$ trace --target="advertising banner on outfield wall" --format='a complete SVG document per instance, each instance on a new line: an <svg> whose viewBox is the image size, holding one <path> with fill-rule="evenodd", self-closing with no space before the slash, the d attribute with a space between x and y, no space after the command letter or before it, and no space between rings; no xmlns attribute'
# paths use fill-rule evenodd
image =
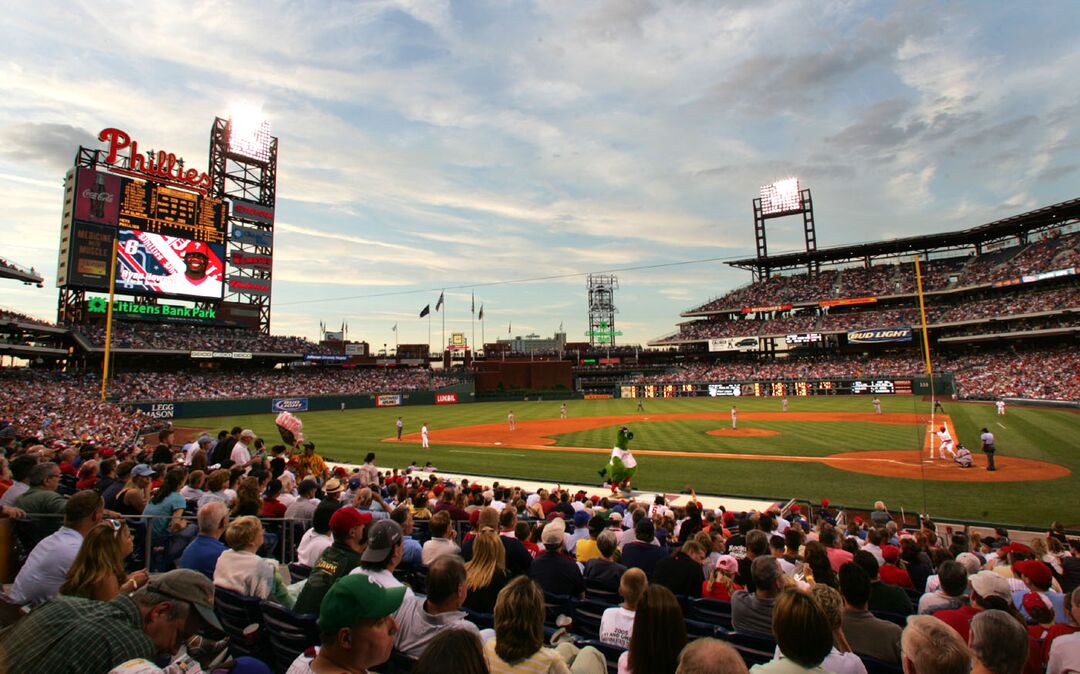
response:
<svg viewBox="0 0 1080 674"><path fill-rule="evenodd" d="M853 331L847 332L847 339L849 343L856 344L910 342L912 341L912 328L908 326L901 327L879 328Z"/></svg>
<svg viewBox="0 0 1080 674"><path fill-rule="evenodd" d="M708 340L708 349L710 352L733 351L753 351L757 349L759 341L757 337L733 337L729 338L713 338Z"/></svg>
<svg viewBox="0 0 1080 674"><path fill-rule="evenodd" d="M716 397L741 396L741 386L738 384L708 384L708 391L710 396Z"/></svg>
<svg viewBox="0 0 1080 674"><path fill-rule="evenodd" d="M793 304L783 304L779 305L758 306L752 307L745 307L741 309L741 313L747 314L752 313L766 313L787 311L793 308Z"/></svg>
<svg viewBox="0 0 1080 674"><path fill-rule="evenodd" d="M819 333L803 333L801 334L790 334L785 337L785 343L789 345L800 345L805 344L818 343L822 341L822 335Z"/></svg>
<svg viewBox="0 0 1080 674"><path fill-rule="evenodd" d="M272 400L272 411L279 412L287 411L288 412L302 412L308 410L308 398L276 398Z"/></svg>
<svg viewBox="0 0 1080 674"><path fill-rule="evenodd" d="M402 404L402 396L399 394L380 394L375 397L376 407L399 406Z"/></svg>
<svg viewBox="0 0 1080 674"><path fill-rule="evenodd" d="M440 393L436 394L435 401L437 405L442 404L457 404L458 400L458 393Z"/></svg>

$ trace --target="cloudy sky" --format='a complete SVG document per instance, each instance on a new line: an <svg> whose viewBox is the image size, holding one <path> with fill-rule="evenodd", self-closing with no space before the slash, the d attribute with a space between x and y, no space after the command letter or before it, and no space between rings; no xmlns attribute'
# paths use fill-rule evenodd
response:
<svg viewBox="0 0 1080 674"><path fill-rule="evenodd" d="M820 247L973 225L1077 196L1080 36L1080 3L655 1L644 0L516 2L102 2L19 2L6 7L0 43L0 255L45 272L47 289L0 284L0 306L55 319L55 273L63 178L78 145L97 146L96 133L109 125L125 129L146 148L166 149L205 166L210 122L237 104L261 106L280 141L272 332L317 337L319 323L348 323L351 337L392 346L397 322L400 342L425 342L429 325L416 314L447 287L447 327L471 335L470 292L486 307L486 338L566 328L572 341L586 331L585 272L752 255L752 200L761 184L794 174L813 190ZM680 311L747 282L750 276L714 261L619 273L618 319L624 342L641 342L672 331ZM790 218L770 225L770 251L799 248L801 222ZM552 275L554 280L498 284Z"/></svg>

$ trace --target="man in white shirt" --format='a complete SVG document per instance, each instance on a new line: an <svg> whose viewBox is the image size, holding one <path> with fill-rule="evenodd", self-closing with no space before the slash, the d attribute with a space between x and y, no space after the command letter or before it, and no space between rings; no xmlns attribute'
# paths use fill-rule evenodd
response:
<svg viewBox="0 0 1080 674"><path fill-rule="evenodd" d="M1061 674L1080 671L1080 631L1072 634L1056 637L1051 643L1046 674ZM1080 586L1071 593L1071 613L1074 621L1080 622Z"/></svg>
<svg viewBox="0 0 1080 674"><path fill-rule="evenodd" d="M428 428L426 422L424 422L421 428L421 432L422 448L429 449L429 433Z"/></svg>
<svg viewBox="0 0 1080 674"><path fill-rule="evenodd" d="M234 446L230 455L230 459L235 466L246 467L251 463L251 456L249 448L255 437L254 432L250 429L246 429L241 432L239 440Z"/></svg>
<svg viewBox="0 0 1080 674"><path fill-rule="evenodd" d="M425 566L429 566L439 557L443 555L460 553L460 548L454 541L456 530L452 527L449 514L443 510L431 517L429 525L430 539L424 543L422 550L422 562Z"/></svg>
<svg viewBox="0 0 1080 674"><path fill-rule="evenodd" d="M442 631L448 629L463 629L480 636L479 627L466 619L466 613L460 610L468 591L464 564L458 557L449 555L438 558L428 570L426 587L427 591L426 597L407 596L395 617L398 627L394 645L397 650L409 657L418 658L433 639Z"/></svg>
<svg viewBox="0 0 1080 674"><path fill-rule="evenodd" d="M104 514L104 503L100 495L91 490L84 490L71 497L66 504L63 524L57 531L41 540L34 548L17 576L7 598L13 603L20 605L37 605L57 595L86 535L92 528L101 522ZM119 521L114 526L119 527Z"/></svg>
<svg viewBox="0 0 1080 674"><path fill-rule="evenodd" d="M369 452L366 456L364 462L359 468L357 476L359 477L361 485L365 487L379 484L379 473L378 468L374 464L376 456L374 452Z"/></svg>
<svg viewBox="0 0 1080 674"><path fill-rule="evenodd" d="M936 433L940 440L939 449L939 458L943 460L946 458L945 453L948 452L952 458L955 458L954 441L945 424L942 424L939 431ZM932 455L933 449L931 446L931 459Z"/></svg>

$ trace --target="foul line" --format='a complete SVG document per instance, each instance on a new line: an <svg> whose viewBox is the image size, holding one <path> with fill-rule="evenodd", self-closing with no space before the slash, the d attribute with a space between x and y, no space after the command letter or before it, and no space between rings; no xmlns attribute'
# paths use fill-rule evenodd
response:
<svg viewBox="0 0 1080 674"><path fill-rule="evenodd" d="M488 455L492 453L488 451L480 451L458 450L448 450L449 453L479 454L484 455ZM507 456L523 457L527 455L523 454L515 454L499 453L500 455Z"/></svg>

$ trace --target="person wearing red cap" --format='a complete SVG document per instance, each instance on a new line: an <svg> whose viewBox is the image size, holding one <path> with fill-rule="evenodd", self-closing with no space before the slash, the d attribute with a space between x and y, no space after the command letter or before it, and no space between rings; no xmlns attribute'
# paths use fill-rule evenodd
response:
<svg viewBox="0 0 1080 674"><path fill-rule="evenodd" d="M879 574L882 582L893 585L905 588L914 589L914 585L907 571L900 564L900 548L892 545L886 545L882 547L882 553L885 563L879 567Z"/></svg>
<svg viewBox="0 0 1080 674"><path fill-rule="evenodd" d="M210 248L208 244L201 242L191 242L183 254L185 269L184 273L174 273L163 277L157 284L159 292L183 295L193 295L203 297L219 297L221 293L221 282L220 278L221 270L216 264L210 265Z"/></svg>
<svg viewBox="0 0 1080 674"><path fill-rule="evenodd" d="M1047 666L1047 674L1061 674L1067 671L1080 671L1080 628L1076 627L1080 624L1080 587L1071 592L1069 605L1071 616L1071 624L1067 625L1056 624L1050 627L1043 643L1043 661Z"/></svg>
<svg viewBox="0 0 1080 674"><path fill-rule="evenodd" d="M334 542L322 552L297 599L293 609L300 613L317 613L324 596L335 583L360 565L365 546L366 531L372 520L371 513L363 513L352 507L343 507L336 510L330 518L330 527Z"/></svg>
<svg viewBox="0 0 1080 674"><path fill-rule="evenodd" d="M1041 561L1035 560L1023 560L1015 562L1012 566L1013 572L1025 583L1027 590L1013 591L1013 603L1021 612L1024 618L1030 622L1032 617L1026 610L1023 603L1024 597L1029 593L1035 593L1047 599L1052 604L1056 623L1068 623L1068 618L1064 606L1064 593L1052 591L1053 575L1050 567Z"/></svg>

